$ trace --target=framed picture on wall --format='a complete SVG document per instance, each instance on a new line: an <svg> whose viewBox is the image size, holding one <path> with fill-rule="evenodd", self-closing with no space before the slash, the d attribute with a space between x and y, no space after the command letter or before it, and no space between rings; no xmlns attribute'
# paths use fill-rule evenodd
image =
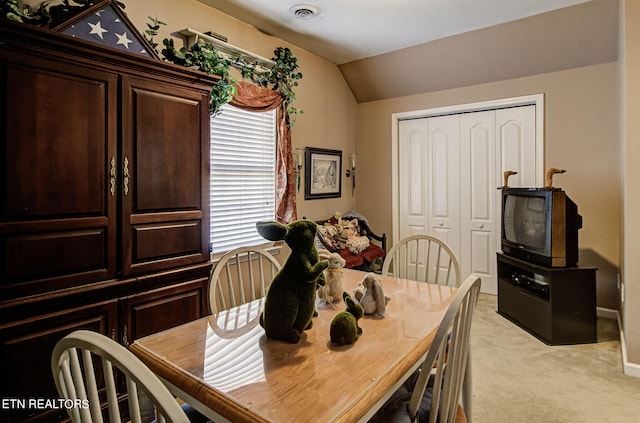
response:
<svg viewBox="0 0 640 423"><path fill-rule="evenodd" d="M305 150L305 200L313 199L332 198L341 197L341 180L342 158L342 151L308 147Z"/></svg>

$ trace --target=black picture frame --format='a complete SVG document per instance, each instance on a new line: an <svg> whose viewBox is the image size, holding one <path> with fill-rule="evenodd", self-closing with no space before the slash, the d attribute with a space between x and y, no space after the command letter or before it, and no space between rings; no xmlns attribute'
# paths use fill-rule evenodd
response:
<svg viewBox="0 0 640 423"><path fill-rule="evenodd" d="M305 200L332 198L341 198L342 152L343 151L319 148L307 147L305 150Z"/></svg>

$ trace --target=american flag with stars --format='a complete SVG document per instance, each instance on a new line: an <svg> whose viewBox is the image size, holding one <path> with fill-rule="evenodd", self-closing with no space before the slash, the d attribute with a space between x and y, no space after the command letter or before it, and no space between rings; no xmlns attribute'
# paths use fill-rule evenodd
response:
<svg viewBox="0 0 640 423"><path fill-rule="evenodd" d="M153 57L147 50L146 45L141 41L140 36L134 29L129 27L125 21L119 15L112 4L109 4L92 14L88 15L61 31L62 33L85 40L91 41L111 47L130 52L141 54L149 57Z"/></svg>

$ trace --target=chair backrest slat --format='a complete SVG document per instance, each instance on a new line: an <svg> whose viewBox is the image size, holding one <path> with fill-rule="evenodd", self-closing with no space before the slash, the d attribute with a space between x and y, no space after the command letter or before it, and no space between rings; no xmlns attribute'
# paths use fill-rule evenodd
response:
<svg viewBox="0 0 640 423"><path fill-rule="evenodd" d="M221 290L222 300L221 298L222 303L225 308L229 308L235 306L235 294L233 284L230 282L227 283L227 288L229 292L230 303L227 307L225 298L223 290ZM225 261L223 264L226 273L227 281L233 281L233 278L231 274L231 265L229 261Z"/></svg>
<svg viewBox="0 0 640 423"><path fill-rule="evenodd" d="M234 307L238 305L246 302L244 285L245 283L243 276L242 267L242 262L241 255L238 251L235 255L236 271L236 275L237 277L235 281L237 288L237 292L236 296L232 296L232 306ZM251 269L251 265L250 254L246 254L247 260L246 260L249 273ZM232 280L229 285L233 285ZM226 264L230 266L230 263Z"/></svg>
<svg viewBox="0 0 640 423"><path fill-rule="evenodd" d="M266 285L265 278L265 270L264 261L258 258L258 269L259 277L260 291L262 292L266 292L266 288L265 290ZM274 275L272 275L270 280L272 279Z"/></svg>
<svg viewBox="0 0 640 423"><path fill-rule="evenodd" d="M410 258L410 252L409 245L405 245L404 247L405 253L404 257L405 263L404 261L405 267L405 274L407 275L409 274Z"/></svg>
<svg viewBox="0 0 640 423"><path fill-rule="evenodd" d="M433 277L434 283L438 284L442 284L446 285L446 282L442 283L440 281L441 267L441 255L442 249L440 245L435 246L435 261L434 259L435 264L433 266L429 266L428 269L429 270L433 269ZM429 242L429 245L436 244L433 242Z"/></svg>
<svg viewBox="0 0 640 423"><path fill-rule="evenodd" d="M82 372L80 367L80 363L77 350L75 349L70 350L68 355L69 361L69 367L73 385L75 388L75 393L73 399L82 399L86 398L85 387L82 378Z"/></svg>
<svg viewBox="0 0 640 423"><path fill-rule="evenodd" d="M419 276L420 268L420 262L423 261L424 263L424 280L429 280L429 269L431 269L431 243L427 241L426 245L427 253L424 255L419 253L421 252L420 246L424 244L419 239L416 243L416 276L419 280L423 280L423 278Z"/></svg>
<svg viewBox="0 0 640 423"><path fill-rule="evenodd" d="M255 298L256 286L256 280L254 274L254 261L256 266L260 264L260 258L255 256L255 254L249 253L247 255L248 284L249 288L249 293L254 293L251 297L253 299ZM247 302L243 294L242 302ZM244 290L243 293L244 295Z"/></svg>
<svg viewBox="0 0 640 423"><path fill-rule="evenodd" d="M75 388L74 377L72 373L70 362L71 360L71 355L75 354L75 350L66 351L66 356L64 361L58 370L58 377L62 380L63 391L61 395L72 400L79 399ZM86 409L71 408L70 415L74 421L79 421L81 412L86 415L86 418L91 418Z"/></svg>
<svg viewBox="0 0 640 423"><path fill-rule="evenodd" d="M117 418L120 414L117 389L115 380L113 367L110 360L106 357L102 357L102 367L108 406L109 420L112 421Z"/></svg>
<svg viewBox="0 0 640 423"><path fill-rule="evenodd" d="M91 407L90 408L92 419L95 423L102 423L102 415L99 405L100 403L98 391L98 386L95 375L94 363L91 356L91 352L85 349L81 350L83 363L87 394L86 399L95 406Z"/></svg>
<svg viewBox="0 0 640 423"><path fill-rule="evenodd" d="M131 423L142 423L142 420L139 401L137 385L133 379L127 376L126 379L126 383L128 395L128 404L130 412L129 418Z"/></svg>

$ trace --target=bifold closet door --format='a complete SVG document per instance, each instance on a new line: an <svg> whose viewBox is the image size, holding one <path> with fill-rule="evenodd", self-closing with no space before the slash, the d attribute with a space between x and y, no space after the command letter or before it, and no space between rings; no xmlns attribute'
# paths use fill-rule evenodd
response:
<svg viewBox="0 0 640 423"><path fill-rule="evenodd" d="M503 185L503 174L507 169L519 172L509 178L509 187L534 187L536 164L535 106L529 105L460 115L461 187L461 248L459 252L462 274L473 274L482 278L482 292L497 294L497 285L496 252L500 251L501 193L497 188Z"/></svg>
<svg viewBox="0 0 640 423"><path fill-rule="evenodd" d="M458 114L436 118L401 121L399 127L401 144L399 160L399 173L400 229L399 238L417 234L432 234L445 241L457 252L460 247L460 217L459 124Z"/></svg>
<svg viewBox="0 0 640 423"><path fill-rule="evenodd" d="M442 239L450 245L460 260L462 274L474 274L482 278L482 292L497 293L496 261L495 254L500 248L500 231L501 197L498 187L502 185L502 174L506 169L519 172L510 179L510 186L535 186L536 155L535 118L535 105L399 121L399 231L398 238L420 233L432 234Z"/></svg>
<svg viewBox="0 0 640 423"><path fill-rule="evenodd" d="M462 274L467 275L472 273L482 278L482 292L496 293L496 241L500 226L496 211L500 208L500 193L497 189L496 166L500 150L496 138L495 111L485 111L461 115L460 121L461 153L460 159L461 185L461 232L463 241L459 254Z"/></svg>

